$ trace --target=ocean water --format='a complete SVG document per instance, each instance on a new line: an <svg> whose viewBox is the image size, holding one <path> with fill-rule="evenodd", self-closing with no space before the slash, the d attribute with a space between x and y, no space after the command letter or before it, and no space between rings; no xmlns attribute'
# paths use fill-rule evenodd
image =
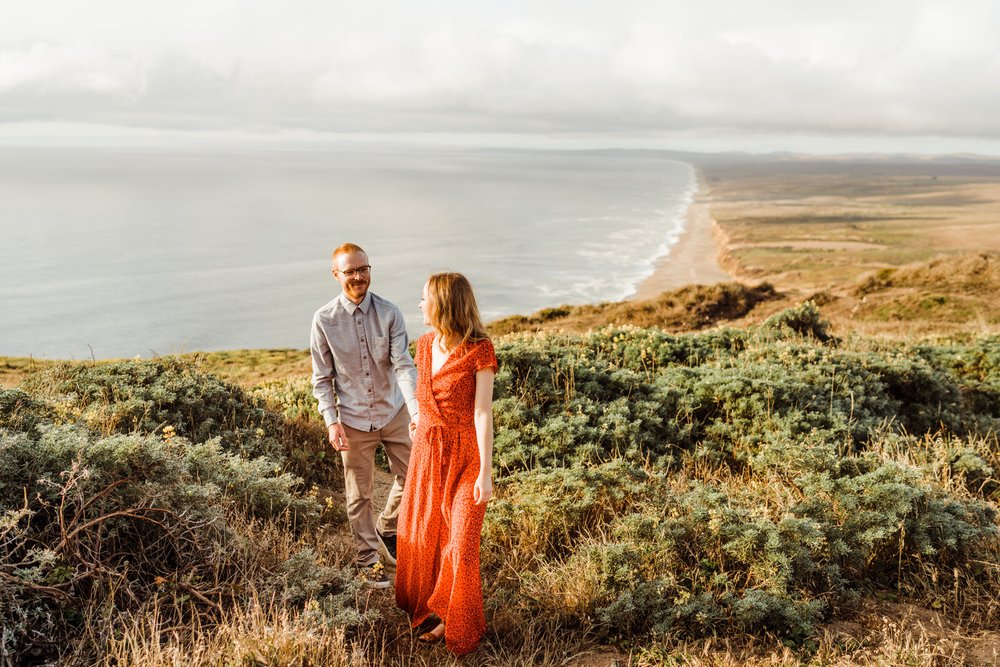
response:
<svg viewBox="0 0 1000 667"><path fill-rule="evenodd" d="M330 272L330 251L345 240L366 248L372 265L372 290L401 305L412 336L424 332L417 306L423 282L433 271L456 270L470 276L485 319L569 303L583 303L626 298L678 238L697 182L692 166L646 152L517 151L351 146L323 151L26 149L3 148L0 157L0 354L52 358L103 358L207 350L277 347L306 348L312 313L340 291Z"/></svg>

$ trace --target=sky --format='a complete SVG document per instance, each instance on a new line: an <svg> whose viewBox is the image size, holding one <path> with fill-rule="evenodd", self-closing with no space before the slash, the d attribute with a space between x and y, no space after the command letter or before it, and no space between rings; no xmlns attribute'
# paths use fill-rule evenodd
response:
<svg viewBox="0 0 1000 667"><path fill-rule="evenodd" d="M95 142L213 137L234 141L313 141L330 136L507 145L549 144L719 150L870 149L1000 153L1000 3L993 0L744 0L740 1L434 0L408 1L278 0L0 0L0 142L43 143L85 138Z"/></svg>

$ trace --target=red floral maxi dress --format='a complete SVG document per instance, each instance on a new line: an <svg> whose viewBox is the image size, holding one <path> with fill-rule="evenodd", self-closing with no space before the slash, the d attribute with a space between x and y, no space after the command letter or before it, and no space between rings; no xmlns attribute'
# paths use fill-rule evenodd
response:
<svg viewBox="0 0 1000 667"><path fill-rule="evenodd" d="M416 355L418 372L417 398L420 412L398 518L395 590L397 604L410 615L413 627L420 625L433 612L446 623L445 638L448 650L460 655L474 650L486 629L480 574L480 537L486 505L474 505L473 490L480 466L478 445L473 418L477 371L488 368L498 370L494 349L489 340L463 344L454 350L436 374L432 372L433 332L418 339Z"/></svg>

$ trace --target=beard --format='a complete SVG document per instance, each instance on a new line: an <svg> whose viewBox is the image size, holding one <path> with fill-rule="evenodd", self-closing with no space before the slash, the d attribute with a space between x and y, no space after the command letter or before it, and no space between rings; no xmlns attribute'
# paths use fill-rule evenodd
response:
<svg viewBox="0 0 1000 667"><path fill-rule="evenodd" d="M344 289L348 297L352 299L356 299L365 295L369 286L369 281L359 281L355 282L350 282L345 285Z"/></svg>

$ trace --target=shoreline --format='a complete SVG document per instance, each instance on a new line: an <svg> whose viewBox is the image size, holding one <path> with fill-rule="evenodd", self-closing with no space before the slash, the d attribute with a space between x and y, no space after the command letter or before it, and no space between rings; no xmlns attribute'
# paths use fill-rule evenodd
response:
<svg viewBox="0 0 1000 667"><path fill-rule="evenodd" d="M652 299L667 291L695 284L708 285L736 280L733 276L722 268L719 258L725 249L719 226L711 216L709 208L710 200L707 181L701 169L696 167L697 179L697 189L685 213L686 223L677 241L665 255L656 260L652 274L641 281L636 287L634 293L625 298L632 301Z"/></svg>

